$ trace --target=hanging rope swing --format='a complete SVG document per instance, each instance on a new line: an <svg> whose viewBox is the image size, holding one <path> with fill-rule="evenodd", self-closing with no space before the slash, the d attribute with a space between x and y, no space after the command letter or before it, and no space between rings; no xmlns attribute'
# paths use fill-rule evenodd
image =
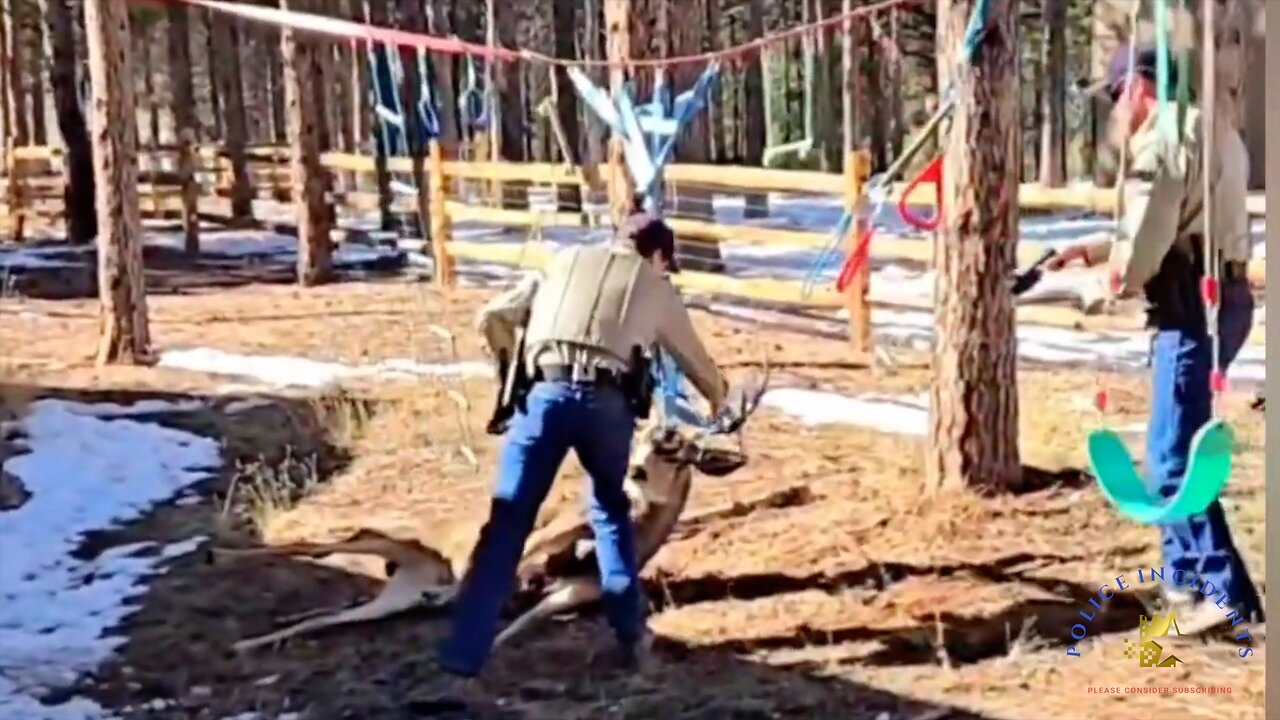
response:
<svg viewBox="0 0 1280 720"><path fill-rule="evenodd" d="M1218 401L1226 383L1220 364L1218 316L1219 288L1218 255L1215 243L1212 186L1216 131L1214 114L1216 50L1213 0L1204 0L1204 33L1203 96L1210 107L1201 113L1204 142L1201 160L1203 165L1204 276L1201 289L1212 359L1210 381L1212 417L1192 438L1183 482L1172 497L1164 498L1143 480L1122 439L1114 430L1105 427L1091 432L1087 440L1090 463L1104 496L1124 515L1139 522L1153 524L1175 522L1203 512L1219 497L1231 474L1234 433L1218 414ZM1157 127L1162 136L1182 143L1190 84L1184 75L1179 77L1176 112L1171 114L1168 99L1168 29L1166 1L1157 0L1157 74L1160 105ZM1190 68L1189 47L1179 61L1179 68ZM1100 392L1100 410L1105 410L1105 392Z"/></svg>

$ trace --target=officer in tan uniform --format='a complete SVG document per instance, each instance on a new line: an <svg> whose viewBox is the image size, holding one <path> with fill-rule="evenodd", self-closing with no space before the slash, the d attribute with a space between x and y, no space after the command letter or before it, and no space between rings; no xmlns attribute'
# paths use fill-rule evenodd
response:
<svg viewBox="0 0 1280 720"><path fill-rule="evenodd" d="M1252 326L1254 303L1246 275L1251 249L1246 207L1249 158L1240 133L1225 122L1214 123L1217 138L1204 138L1200 110L1189 106L1179 138L1170 138L1156 126L1159 112L1179 113L1175 102L1161 109L1156 86L1156 50L1139 48L1130 74L1130 49L1126 45L1113 57L1104 86L1114 104L1112 138L1124 139L1129 169L1124 179L1121 237L1068 247L1048 265L1053 270L1079 260L1090 266L1109 263L1121 296L1145 295L1149 325L1155 332L1152 347L1153 380L1145 466L1149 482L1169 498L1183 483L1192 436L1211 419L1211 382L1212 350L1200 285L1205 271L1205 232L1211 233L1221 282L1218 325L1219 366L1224 372L1246 341ZM1161 527L1165 565L1196 578L1192 593L1183 588L1166 593L1179 610L1180 623L1191 633L1226 620L1225 612L1214 604L1224 592L1243 617L1262 612L1259 598L1233 541L1221 506L1216 500L1203 514ZM1203 151L1213 142L1211 193L1213 227L1205 229Z"/></svg>
<svg viewBox="0 0 1280 720"><path fill-rule="evenodd" d="M556 254L542 274L533 274L481 310L478 324L492 350L515 348L515 328L525 327L524 363L534 382L506 432L489 518L481 532L457 600L451 634L442 645L440 663L444 671L467 679L480 673L497 630L500 609L513 589L517 565L540 508L568 451L572 449L591 479L589 518L594 532L607 617L619 641L622 661L631 662L645 639L644 600L637 569L628 498L623 489L637 417L623 389L626 373L648 371L629 366L635 348L659 347L672 356L717 413L728 389L723 375L697 335L679 295L664 273L677 271L673 233L666 224L641 214L628 219L614 244L572 247Z"/></svg>

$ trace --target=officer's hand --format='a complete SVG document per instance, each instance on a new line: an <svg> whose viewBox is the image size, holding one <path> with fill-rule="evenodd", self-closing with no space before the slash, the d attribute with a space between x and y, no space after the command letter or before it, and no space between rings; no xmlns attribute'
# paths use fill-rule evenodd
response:
<svg viewBox="0 0 1280 720"><path fill-rule="evenodd" d="M1046 271L1056 272L1063 269L1072 262L1078 260L1083 260L1086 255L1086 250L1084 246L1075 245L1065 248L1044 263L1044 267Z"/></svg>

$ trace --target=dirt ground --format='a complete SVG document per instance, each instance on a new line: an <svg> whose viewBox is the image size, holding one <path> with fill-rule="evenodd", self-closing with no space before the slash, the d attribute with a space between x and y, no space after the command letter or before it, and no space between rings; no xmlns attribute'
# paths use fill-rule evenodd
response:
<svg viewBox="0 0 1280 720"><path fill-rule="evenodd" d="M483 683L513 718L858 718L900 720L1156 717L1263 718L1263 652L1241 661L1234 638L1171 638L1166 646L1185 662L1177 668L1143 668L1123 653L1153 592L1133 581L1138 569L1160 565L1157 532L1117 517L1084 474L1084 436L1098 421L1089 404L1099 372L1025 365L1020 372L1022 451L1029 487L994 496L925 487L922 439L848 426L809 427L766 407L752 420L747 436L750 464L727 478L698 478L688 512L802 486L793 503L681 529L646 570L657 649L656 667L634 677L607 670L591 658L609 647L608 629L594 615L557 624L495 654ZM161 368L95 368L96 307L93 301L0 299L1 394L11 405L48 396L114 401L171 396L208 398L208 410L151 418L224 440L227 469L196 505L164 506L139 523L87 539L82 555L142 539L170 541L205 533L225 545L337 538L363 526L413 536L460 560L483 518L497 443L481 430L494 393L489 379L355 383L323 393L252 388L233 378ZM129 639L117 658L76 689L132 718L219 718L254 710L271 719L292 710L311 720L408 718L403 702L430 679L444 618L427 613L295 640L280 648L236 656L233 641L269 630L279 616L352 601L377 589L382 569L356 560L211 562L200 554L179 559L151 584L138 612L119 631ZM369 281L304 290L288 285L230 283L149 298L158 350L194 347L360 363L400 356L432 361L481 358L471 321L475 307L494 291L463 288L448 292L409 282ZM914 393L928 390L927 357L904 353L897 371L881 376L847 359L840 343L698 312L695 321L732 377L752 371L767 343L777 386L813 387L851 392ZM1263 423L1238 394L1224 408L1239 437L1238 466L1223 502L1255 582L1263 587ZM1140 376L1105 376L1119 405L1110 422L1121 426L1143 420L1144 382ZM1111 598L1082 645L1069 635L1090 597L1123 573L1134 588ZM582 474L571 462L548 502L546 516L581 508ZM1230 694L1125 692L1130 688L1229 687Z"/></svg>

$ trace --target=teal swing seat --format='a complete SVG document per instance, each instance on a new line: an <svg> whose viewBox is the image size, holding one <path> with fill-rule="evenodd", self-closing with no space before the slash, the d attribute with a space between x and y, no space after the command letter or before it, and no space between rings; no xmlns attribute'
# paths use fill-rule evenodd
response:
<svg viewBox="0 0 1280 720"><path fill-rule="evenodd" d="M1230 477L1234 439L1233 431L1221 420L1215 418L1201 428L1192 439L1185 476L1180 488L1173 497L1166 499L1150 488L1140 475L1122 440L1116 432L1108 429L1097 430L1089 434L1087 442L1091 468L1105 497L1124 515L1139 522L1158 525L1179 521L1205 511L1220 494Z"/></svg>

